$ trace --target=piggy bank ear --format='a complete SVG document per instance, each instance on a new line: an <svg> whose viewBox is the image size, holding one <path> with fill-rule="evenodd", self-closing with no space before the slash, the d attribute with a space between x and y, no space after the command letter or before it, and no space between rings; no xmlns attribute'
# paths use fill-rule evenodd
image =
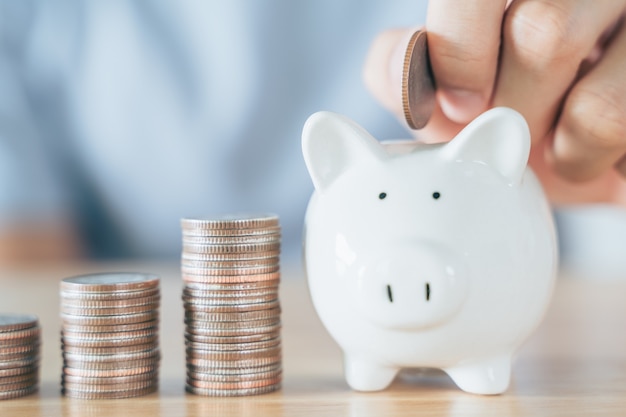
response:
<svg viewBox="0 0 626 417"><path fill-rule="evenodd" d="M356 164L369 163L376 159L385 158L385 153L380 143L360 126L345 116L330 112L318 112L309 117L304 126L302 136L302 144L304 159L316 190L323 191L345 171Z"/></svg>
<svg viewBox="0 0 626 417"><path fill-rule="evenodd" d="M516 184L520 182L525 170L528 161L530 149L530 135L528 126L524 118L519 113L512 109L503 107L498 107L483 113L468 125L449 143L444 148L445 155L455 161L471 161L483 163L493 168L505 177L509 184Z"/></svg>

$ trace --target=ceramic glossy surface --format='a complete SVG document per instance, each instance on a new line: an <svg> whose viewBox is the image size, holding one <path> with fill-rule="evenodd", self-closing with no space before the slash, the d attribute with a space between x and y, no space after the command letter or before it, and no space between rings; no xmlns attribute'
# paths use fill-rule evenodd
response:
<svg viewBox="0 0 626 417"><path fill-rule="evenodd" d="M329 112L312 114L303 129L303 155L315 187L306 215L304 251L307 277L313 303L324 325L345 353L346 380L353 389L365 391L381 390L388 386L402 367L431 367L444 369L462 390L482 394L498 394L508 389L513 354L539 323L549 303L556 273L557 247L551 211L538 181L527 165L530 146L528 127L522 116L508 108L495 108L479 116L447 144L426 145L411 141L380 143L349 118Z"/></svg>

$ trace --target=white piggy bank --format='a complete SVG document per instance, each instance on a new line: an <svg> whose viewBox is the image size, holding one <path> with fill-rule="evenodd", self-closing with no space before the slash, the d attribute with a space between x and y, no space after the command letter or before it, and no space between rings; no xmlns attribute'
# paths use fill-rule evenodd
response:
<svg viewBox="0 0 626 417"><path fill-rule="evenodd" d="M479 116L448 144L426 145L410 141L381 144L350 119L327 111L310 116L303 129L303 154L315 188L306 213L304 252L307 276L312 300L323 324L344 351L346 380L353 389L365 391L381 390L388 386L402 367L430 367L443 369L463 391L494 395L508 389L513 354L539 323L549 303L555 278L557 259L556 237L550 209L536 176L526 167L530 148L529 130L523 117L509 108L495 108Z"/></svg>

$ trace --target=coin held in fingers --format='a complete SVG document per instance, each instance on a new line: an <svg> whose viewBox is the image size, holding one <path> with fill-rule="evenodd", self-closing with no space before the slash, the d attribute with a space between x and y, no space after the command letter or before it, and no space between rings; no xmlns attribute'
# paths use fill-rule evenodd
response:
<svg viewBox="0 0 626 417"><path fill-rule="evenodd" d="M405 118L409 126L413 129L421 129L427 124L434 110L435 104L435 84L428 53L427 36L426 32L422 30L418 30L411 37L405 54L402 79L402 99Z"/></svg>

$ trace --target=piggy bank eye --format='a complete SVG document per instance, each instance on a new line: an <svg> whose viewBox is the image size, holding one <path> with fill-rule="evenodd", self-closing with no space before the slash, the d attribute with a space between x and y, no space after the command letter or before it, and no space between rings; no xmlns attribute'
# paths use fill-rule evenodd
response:
<svg viewBox="0 0 626 417"><path fill-rule="evenodd" d="M387 194L385 192L381 192L378 196L379 199L382 200L386 198Z"/></svg>
<svg viewBox="0 0 626 417"><path fill-rule="evenodd" d="M433 192L432 196L434 200L435 199L436 200L440 198L441 196L442 195L438 192Z"/></svg>

